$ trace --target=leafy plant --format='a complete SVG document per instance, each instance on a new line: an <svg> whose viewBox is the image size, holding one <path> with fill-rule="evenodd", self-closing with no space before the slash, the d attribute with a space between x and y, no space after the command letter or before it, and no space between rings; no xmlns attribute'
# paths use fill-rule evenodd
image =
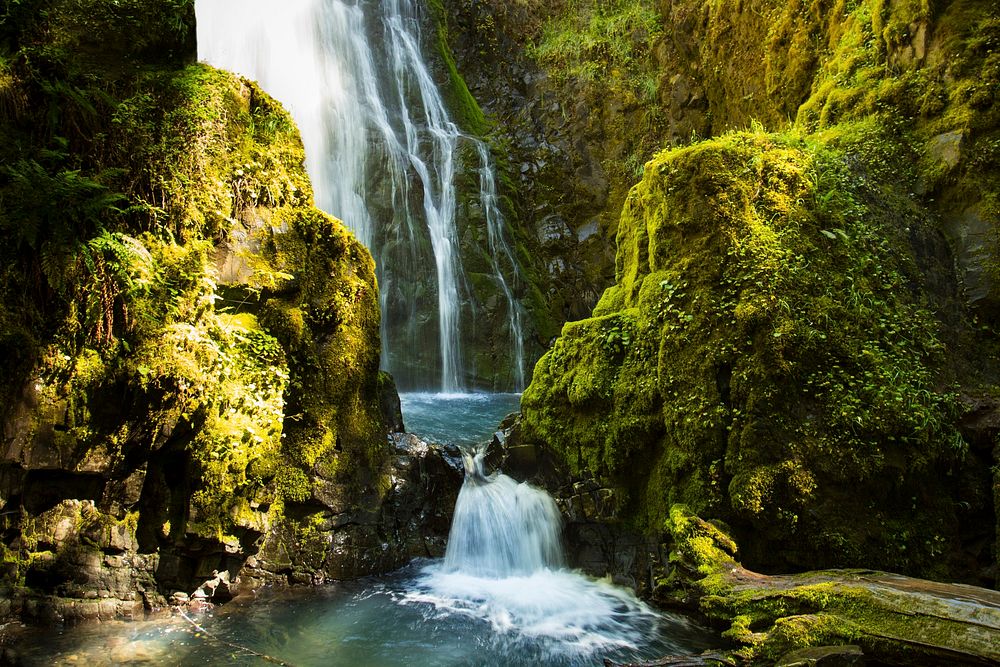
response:
<svg viewBox="0 0 1000 667"><path fill-rule="evenodd" d="M607 74L613 70L631 68L647 51L648 46L662 33L661 19L658 12L646 2L626 2L619 1L594 3L589 11L571 12L549 21L546 25L539 40L528 50L534 57L560 75L589 81Z"/></svg>
<svg viewBox="0 0 1000 667"><path fill-rule="evenodd" d="M13 165L0 168L0 172L10 180L0 191L0 202L4 215L0 220L0 229L17 245L37 252L43 244L51 244L59 248L73 247L83 239L93 235L122 211L117 207L125 201L123 194L111 192L97 180L83 174L78 170L60 170L52 173L37 161L21 159Z"/></svg>
<svg viewBox="0 0 1000 667"><path fill-rule="evenodd" d="M605 328L601 339L601 343L604 350L611 354L616 355L623 354L629 350L633 343L634 339L634 333L630 324L626 321L620 318L615 318Z"/></svg>
<svg viewBox="0 0 1000 667"><path fill-rule="evenodd" d="M0 191L0 230L15 249L15 256L35 265L45 286L75 310L79 330L106 344L112 339L116 321L126 330L130 324L127 299L148 287L152 278L153 264L151 256L140 241L124 233L109 231L120 219L125 196L111 191L99 181L76 170L61 169L52 172L36 160L21 160L1 171L10 181ZM59 153L50 151L49 157L58 158Z"/></svg>

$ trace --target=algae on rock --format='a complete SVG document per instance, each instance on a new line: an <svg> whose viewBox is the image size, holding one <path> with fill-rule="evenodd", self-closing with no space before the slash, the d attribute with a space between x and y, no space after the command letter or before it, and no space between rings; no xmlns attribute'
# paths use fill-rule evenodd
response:
<svg viewBox="0 0 1000 667"><path fill-rule="evenodd" d="M747 570L736 561L737 546L721 527L698 517L683 505L672 506L667 524L674 541L671 574L659 583L660 602L696 608L711 620L730 625L724 634L739 644L736 654L754 664L773 665L789 652L808 647L853 644L862 646L865 656L889 664L951 665L960 664L994 664L1000 657L1000 595L995 591L957 584L942 584L869 570L827 570L790 575L766 576Z"/></svg>

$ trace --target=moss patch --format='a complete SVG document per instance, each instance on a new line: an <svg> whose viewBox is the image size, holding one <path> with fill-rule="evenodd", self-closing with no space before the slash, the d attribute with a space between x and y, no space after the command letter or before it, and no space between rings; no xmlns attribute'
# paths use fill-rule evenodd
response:
<svg viewBox="0 0 1000 667"><path fill-rule="evenodd" d="M441 0L429 0L428 4L432 12L436 28L435 47L447 70L449 83L443 88L450 109L456 115L460 128L477 136L482 136L488 129L487 120L477 101L470 92L466 83L459 71L453 55L449 40L448 14L445 10Z"/></svg>
<svg viewBox="0 0 1000 667"><path fill-rule="evenodd" d="M670 591L697 598L698 608L710 618L730 625L725 635L742 645L737 652L754 664L770 664L792 650L813 646L860 644L870 657L893 664L920 664L956 662L986 662L997 659L995 638L1000 617L995 612L995 592L969 587L944 585L871 571L826 571L770 577L747 571L735 561L735 545L722 529L695 516L684 506L673 506L667 525L675 542L671 558L674 568L671 576L660 582L662 595Z"/></svg>

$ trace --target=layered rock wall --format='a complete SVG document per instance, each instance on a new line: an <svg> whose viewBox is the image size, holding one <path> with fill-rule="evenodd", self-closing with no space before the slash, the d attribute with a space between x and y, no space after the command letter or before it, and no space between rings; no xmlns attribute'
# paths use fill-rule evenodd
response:
<svg viewBox="0 0 1000 667"><path fill-rule="evenodd" d="M494 125L495 144L507 148L520 224L538 236L530 246L553 326L571 319L538 366L524 400L524 436L548 483L563 496L574 526L597 535L589 544L606 553L608 570L623 541L639 562L662 559L662 523L669 503L681 499L732 521L753 565L765 568L855 564L990 582L996 575L994 491L989 480L996 429L995 268L997 264L997 13L991 3L831 2L456 2L451 3L458 67Z"/></svg>

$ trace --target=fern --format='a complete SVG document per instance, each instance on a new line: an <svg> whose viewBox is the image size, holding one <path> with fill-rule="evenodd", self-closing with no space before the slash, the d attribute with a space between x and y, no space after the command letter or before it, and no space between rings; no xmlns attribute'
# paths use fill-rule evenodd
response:
<svg viewBox="0 0 1000 667"><path fill-rule="evenodd" d="M109 274L119 286L121 292L126 293L147 289L151 282L153 273L153 259L146 247L137 239L122 233L112 232L102 229L99 235L89 240L86 245L89 255L102 257Z"/></svg>
<svg viewBox="0 0 1000 667"><path fill-rule="evenodd" d="M79 170L62 170L53 174L36 161L21 159L12 166L1 167L0 172L11 180L0 192L0 206L6 213L0 219L0 229L15 243L37 251L46 242L62 246L73 246L107 225L121 214L120 206L125 200L124 195L112 192L95 179L82 175Z"/></svg>
<svg viewBox="0 0 1000 667"><path fill-rule="evenodd" d="M80 323L98 342L105 343L112 341L116 327L128 331L133 325L127 304L138 294L147 291L153 276L153 259L141 241L125 234L103 230L80 247L79 257L84 269L81 283L82 291L77 300L83 304L84 321Z"/></svg>
<svg viewBox="0 0 1000 667"><path fill-rule="evenodd" d="M37 161L22 159L13 165L0 168L0 173L9 181L0 191L0 231L20 259L40 273L49 289L76 313L80 332L89 334L102 343L112 341L116 329L127 331L132 327L127 304L137 293L147 289L152 279L153 259L138 239L109 229L121 219L124 195L111 191L97 180L74 170L51 171ZM57 141L56 149L38 155L41 159L58 164L64 156Z"/></svg>

